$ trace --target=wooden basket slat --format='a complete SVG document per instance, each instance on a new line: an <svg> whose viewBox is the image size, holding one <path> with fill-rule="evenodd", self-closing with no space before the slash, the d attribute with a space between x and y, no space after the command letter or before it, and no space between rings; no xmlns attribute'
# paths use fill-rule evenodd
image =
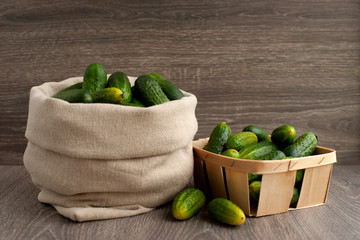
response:
<svg viewBox="0 0 360 240"><path fill-rule="evenodd" d="M297 209L310 206L312 205L316 205L325 203L328 189L329 181L331 173L332 165L327 165L311 168L306 168L304 175L302 185L298 202L296 207Z"/></svg>
<svg viewBox="0 0 360 240"><path fill-rule="evenodd" d="M204 161L203 161L198 157L194 153L194 175L193 173L194 179L195 187L198 188L203 191L206 196L209 197L211 196L208 190L207 184L207 180L204 174L204 170L203 167Z"/></svg>
<svg viewBox="0 0 360 240"><path fill-rule="evenodd" d="M293 193L294 185L295 183L296 171L287 172L274 174L266 174L262 176L262 182L259 202L256 216L261 216L280 213L289 211L288 210Z"/></svg>
<svg viewBox="0 0 360 240"><path fill-rule="evenodd" d="M227 168L225 169L227 185L229 197L230 200L237 205L243 210L245 214L249 216L250 214L249 188L248 181L248 174L246 173L231 169L232 168Z"/></svg>
<svg viewBox="0 0 360 240"><path fill-rule="evenodd" d="M227 198L227 197L224 180L222 167L220 165L209 162L205 162L206 169L209 183L210 187L211 194L213 198L217 198L221 197L223 198Z"/></svg>

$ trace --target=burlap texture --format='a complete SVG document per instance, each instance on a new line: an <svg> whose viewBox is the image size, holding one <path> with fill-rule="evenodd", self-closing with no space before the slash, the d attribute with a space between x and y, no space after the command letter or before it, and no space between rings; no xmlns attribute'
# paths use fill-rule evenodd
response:
<svg viewBox="0 0 360 240"><path fill-rule="evenodd" d="M146 108L141 108L110 104L71 104L58 99L50 98L56 92L74 83L82 81L81 77L67 79L61 82L49 82L31 89L28 121L25 135L29 141L24 156L24 164L31 176L32 180L41 190L38 197L39 201L53 205L60 214L76 221L83 221L125 217L148 212L156 207L169 201L190 182L193 170L192 140L197 130L197 121L195 115L195 109L197 102L195 95L185 92L185 98ZM136 78L130 78L132 85Z"/></svg>

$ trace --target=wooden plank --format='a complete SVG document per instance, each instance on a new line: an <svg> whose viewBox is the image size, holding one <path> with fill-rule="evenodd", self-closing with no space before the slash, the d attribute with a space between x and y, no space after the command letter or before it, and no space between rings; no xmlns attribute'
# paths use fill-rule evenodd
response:
<svg viewBox="0 0 360 240"><path fill-rule="evenodd" d="M281 123L292 123L298 132L313 131L319 136L319 144L336 149L342 163L357 164L360 153L360 132L354 130L360 128L359 93L360 65L359 60L359 2L354 0L334 1L297 1L279 0L270 4L266 1L207 0L199 1L181 0L148 2L141 0L86 4L81 1L63 0L60 5L56 1L44 0L39 2L20 0L2 0L0 9L1 19L0 32L0 64L3 70L3 76L0 81L0 164L22 164L22 157L26 144L24 135L28 112L28 100L30 87L49 81L59 81L69 77L82 76L87 65L93 62L98 62L103 65L108 73L122 71L131 76L137 76L151 72L158 72L182 89L194 93L199 99L196 113L200 128L194 139L208 137L214 126L225 119L234 131L241 131L248 123L262 126L269 133Z"/></svg>
<svg viewBox="0 0 360 240"><path fill-rule="evenodd" d="M193 173L195 187L201 189L207 197L211 197L210 196L208 189L208 185L206 177L205 179L203 164L203 161L194 154L194 175Z"/></svg>
<svg viewBox="0 0 360 240"><path fill-rule="evenodd" d="M295 184L296 171L292 171L290 172L279 173L273 174L266 174L262 176L262 179L260 195L257 212L256 216L262 216L279 213L287 212L288 210L293 193L294 184Z"/></svg>
<svg viewBox="0 0 360 240"><path fill-rule="evenodd" d="M185 221L177 221L172 218L171 209L171 202L163 205L151 212L137 216L127 218L75 223L59 215L51 206L40 203L37 199L38 190L31 181L30 177L23 166L0 166L0 214L0 239L12 240L17 239L77 239L81 240L104 239L184 239L195 240L200 238L209 239L242 239L245 235L247 239L279 239L279 235L283 239L357 239L360 234L359 224L360 208L360 165L335 165L327 203L323 206L295 210L287 213L257 218L253 217L248 217L242 226L230 227L212 220L205 207L197 216Z"/></svg>
<svg viewBox="0 0 360 240"><path fill-rule="evenodd" d="M328 189L332 165L327 165L323 166L306 169L305 171L301 189L299 199L297 204L297 208L301 208L325 203Z"/></svg>
<svg viewBox="0 0 360 240"><path fill-rule="evenodd" d="M245 214L249 216L251 215L250 210L249 192L248 177L248 173L244 172L242 172L228 168L226 168L225 171L226 175L227 185L229 195L229 199L236 204L243 210Z"/></svg>
<svg viewBox="0 0 360 240"><path fill-rule="evenodd" d="M227 198L223 173L222 167L220 165L209 162L205 162L205 163L207 174L212 196L212 198L219 198L217 197Z"/></svg>

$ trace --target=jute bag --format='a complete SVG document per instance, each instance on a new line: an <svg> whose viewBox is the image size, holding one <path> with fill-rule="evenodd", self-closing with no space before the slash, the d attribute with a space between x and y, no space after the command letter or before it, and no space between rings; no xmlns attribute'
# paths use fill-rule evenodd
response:
<svg viewBox="0 0 360 240"><path fill-rule="evenodd" d="M62 215L75 221L83 221L116 218L136 215L150 211L160 205L172 200L177 193L187 186L193 174L193 162L192 141L198 127L195 112L197 101L196 97L190 93L184 92L185 98L150 107L144 108L133 107L111 104L71 104L58 99L50 98L56 92L77 82L83 81L81 77L67 79L61 82L50 82L32 88L30 92L29 113L25 136L29 141L23 158L25 167L29 173L34 184L41 190L38 196L40 202L51 204ZM128 78L133 85L136 78Z"/></svg>

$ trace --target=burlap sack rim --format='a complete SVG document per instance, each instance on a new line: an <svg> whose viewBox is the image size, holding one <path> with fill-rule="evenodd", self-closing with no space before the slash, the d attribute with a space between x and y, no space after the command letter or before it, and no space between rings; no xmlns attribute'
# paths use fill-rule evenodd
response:
<svg viewBox="0 0 360 240"><path fill-rule="evenodd" d="M58 99L52 98L51 96L60 90L70 85L75 82L80 82L83 80L82 77L73 77L66 79L59 82L46 82L38 86L33 87L31 90L30 99L34 94L36 98L41 98L44 104L50 104L55 103L65 108L75 108L80 111L83 109L87 109L96 108L100 105L105 105L109 108L114 112L119 111L127 113L131 113L136 112L140 114L146 113L152 115L167 114L164 109L170 110L175 108L182 107L183 104L187 104L197 106L197 99L194 95L183 90L181 90L185 96L181 99L172 101L158 105L153 106L144 108L111 104L103 103L94 103L90 104L80 103L69 103L65 101ZM64 152L60 152L53 149L49 148L38 142L37 143L38 139L33 139L29 134L29 127L27 126L25 134L25 137L34 144L47 150L63 154L69 156L79 158L88 158L88 156L83 157L81 156L73 155L73 153ZM43 87L47 85L54 91L52 92L47 92ZM132 85L133 85L136 78L134 77L128 77ZM161 153L164 154L174 151L174 149L169 149L171 150ZM107 158L95 157L90 158L97 159L105 159ZM177 149L183 148L186 144L178 147ZM144 157L143 156L139 156L138 158ZM136 158L138 157L131 157Z"/></svg>

